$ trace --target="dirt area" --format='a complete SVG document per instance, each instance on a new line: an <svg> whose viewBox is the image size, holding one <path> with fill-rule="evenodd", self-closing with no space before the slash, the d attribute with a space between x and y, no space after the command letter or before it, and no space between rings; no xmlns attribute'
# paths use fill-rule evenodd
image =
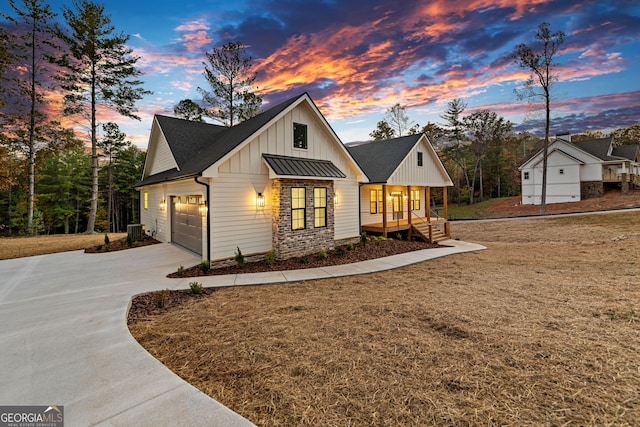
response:
<svg viewBox="0 0 640 427"><path fill-rule="evenodd" d="M583 200L577 202L550 204L546 205L546 213L551 214L572 213L634 208L640 207L640 190L631 191L628 195L622 195L620 190L608 190L603 197ZM521 205L521 196L504 199L492 205L486 213L485 218L492 218L517 217L539 215L540 211L540 205Z"/></svg>
<svg viewBox="0 0 640 427"><path fill-rule="evenodd" d="M456 223L452 230L453 237L486 245L485 251L456 255L375 274L276 285L226 288L199 295L160 315L142 316L130 325L131 333L150 353L191 384L260 426L321 425L377 426L398 425L635 425L640 417L638 356L639 351L640 289L637 285L640 268L640 213L631 213L487 223Z"/></svg>

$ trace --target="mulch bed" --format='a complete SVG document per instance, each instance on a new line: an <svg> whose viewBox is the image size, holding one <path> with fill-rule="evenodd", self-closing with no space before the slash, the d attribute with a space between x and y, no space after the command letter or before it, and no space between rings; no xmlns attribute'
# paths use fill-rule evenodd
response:
<svg viewBox="0 0 640 427"><path fill-rule="evenodd" d="M106 244L102 244L86 248L85 247L84 253L103 253L129 249L147 246L155 244L160 243L160 242L153 238L145 235L143 240L135 241L129 246L126 238L110 241L108 245Z"/></svg>
<svg viewBox="0 0 640 427"><path fill-rule="evenodd" d="M266 261L248 262L242 269L236 265L226 267L214 268L204 272L199 266L188 267L181 272L173 272L166 277L173 278L196 277L200 276L265 272L280 271L313 268L347 264L399 254L418 250L442 247L441 245L418 241L413 241L388 239L389 240L373 240L363 245L362 243L354 244L352 250L348 250L346 246L341 246L333 250L327 251L327 259L322 259L318 253L302 257L297 257L275 262L269 265Z"/></svg>

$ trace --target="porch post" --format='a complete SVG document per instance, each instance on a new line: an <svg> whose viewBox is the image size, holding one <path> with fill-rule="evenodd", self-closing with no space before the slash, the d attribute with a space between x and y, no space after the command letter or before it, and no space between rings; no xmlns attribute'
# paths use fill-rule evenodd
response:
<svg viewBox="0 0 640 427"><path fill-rule="evenodd" d="M412 236L412 212L411 205L412 201L411 194L411 185L407 185L408 196L408 200L407 198L408 204L407 203L408 213L408 240L411 240Z"/></svg>
<svg viewBox="0 0 640 427"><path fill-rule="evenodd" d="M448 220L447 201L447 187L443 187L443 214L445 222L445 233L447 237L451 237L450 230L450 224Z"/></svg>
<svg viewBox="0 0 640 427"><path fill-rule="evenodd" d="M425 188L425 200L426 216L427 222L431 222L430 213L430 187L428 186L426 187Z"/></svg>
<svg viewBox="0 0 640 427"><path fill-rule="evenodd" d="M383 235L386 239L387 235L387 202L386 185L384 184L382 185L383 201L383 223L382 221L383 227Z"/></svg>

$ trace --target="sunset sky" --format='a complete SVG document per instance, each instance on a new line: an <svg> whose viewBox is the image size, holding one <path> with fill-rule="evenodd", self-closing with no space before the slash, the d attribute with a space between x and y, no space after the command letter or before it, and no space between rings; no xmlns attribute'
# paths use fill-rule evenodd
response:
<svg viewBox="0 0 640 427"><path fill-rule="evenodd" d="M239 0L125 1L117 0L104 2L117 30L131 35L130 45L141 59L138 64L144 73L145 88L155 92L138 104L141 123L103 114L102 120L116 120L136 145L146 147L153 114L172 114L173 106L183 98L199 99L197 87L209 88L202 75L204 53L229 41L241 41L247 46L258 73L258 91L266 107L307 90L343 142L366 140L387 109L396 103L406 106L408 117L422 126L428 122L442 123L441 115L452 98L463 98L468 105L466 114L478 109L490 109L512 121L518 130L528 130L541 135L543 115L525 101L519 101L514 92L528 77L509 57L518 43L532 44L538 24L546 20L554 31L563 30L567 37L557 58L559 81L554 89L551 133L614 129L640 122L640 1L454 0L416 1L380 0ZM72 5L70 1L50 1L54 11L59 13L61 4Z"/></svg>

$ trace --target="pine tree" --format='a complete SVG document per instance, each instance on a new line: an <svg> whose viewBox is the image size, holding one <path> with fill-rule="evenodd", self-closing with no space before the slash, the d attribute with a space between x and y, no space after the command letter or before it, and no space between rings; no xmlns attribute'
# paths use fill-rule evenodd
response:
<svg viewBox="0 0 640 427"><path fill-rule="evenodd" d="M135 67L139 57L132 56L132 49L126 46L130 36L123 33L116 34L109 15L105 13L104 5L82 0L73 0L74 10L63 6L63 14L68 27L67 31L60 29L59 34L69 47L70 54L65 55L57 62L65 68L63 75L63 88L66 92L64 99L66 115L80 114L89 121L92 157L92 180L91 207L87 225L87 233L94 233L98 204L99 188L98 175L97 132L98 126L96 109L100 106L111 109L126 117L141 120L136 114L135 103L150 92L142 88L141 71Z"/></svg>

